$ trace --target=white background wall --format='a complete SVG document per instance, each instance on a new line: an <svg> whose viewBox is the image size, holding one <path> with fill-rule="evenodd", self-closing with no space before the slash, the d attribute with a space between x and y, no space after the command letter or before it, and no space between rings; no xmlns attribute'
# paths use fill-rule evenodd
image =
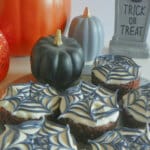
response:
<svg viewBox="0 0 150 150"><path fill-rule="evenodd" d="M114 31L114 24L115 4L115 0L72 0L72 9L70 21L71 21L73 17L77 16L82 14L85 7L88 6L90 10L92 15L97 16L101 21L104 29L105 39L105 47L107 47L113 35ZM150 44L150 32L149 32L147 40Z"/></svg>

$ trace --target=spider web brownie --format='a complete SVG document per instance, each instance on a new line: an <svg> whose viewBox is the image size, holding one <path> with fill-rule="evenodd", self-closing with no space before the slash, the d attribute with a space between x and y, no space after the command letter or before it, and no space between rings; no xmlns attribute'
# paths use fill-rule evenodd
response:
<svg viewBox="0 0 150 150"><path fill-rule="evenodd" d="M26 120L33 119L39 119L44 116L50 115L54 115L55 116L57 114L60 101L60 99L56 90L55 90L48 85L44 84L29 82L28 83L24 83L14 84L10 85L6 91L6 95L0 101L0 112L1 110L0 117L0 121L4 124L14 124L19 123Z"/></svg>

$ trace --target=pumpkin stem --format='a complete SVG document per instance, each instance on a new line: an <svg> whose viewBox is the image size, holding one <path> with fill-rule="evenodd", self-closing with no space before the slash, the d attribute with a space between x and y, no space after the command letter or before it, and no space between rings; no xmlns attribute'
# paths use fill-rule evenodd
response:
<svg viewBox="0 0 150 150"><path fill-rule="evenodd" d="M87 6L84 10L83 15L83 17L88 18L92 17L91 16L91 14L88 7Z"/></svg>
<svg viewBox="0 0 150 150"><path fill-rule="evenodd" d="M63 44L61 36L61 30L59 28L56 32L56 34L54 40L54 44L57 46L59 46Z"/></svg>

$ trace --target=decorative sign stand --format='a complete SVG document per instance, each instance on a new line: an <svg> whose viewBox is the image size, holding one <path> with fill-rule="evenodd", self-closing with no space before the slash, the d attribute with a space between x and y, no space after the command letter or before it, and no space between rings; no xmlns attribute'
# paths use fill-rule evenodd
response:
<svg viewBox="0 0 150 150"><path fill-rule="evenodd" d="M150 21L150 0L116 0L115 8L115 32L113 37L111 41L110 42L109 50L111 54L123 55L135 58L146 58L150 57L148 44L146 42Z"/></svg>

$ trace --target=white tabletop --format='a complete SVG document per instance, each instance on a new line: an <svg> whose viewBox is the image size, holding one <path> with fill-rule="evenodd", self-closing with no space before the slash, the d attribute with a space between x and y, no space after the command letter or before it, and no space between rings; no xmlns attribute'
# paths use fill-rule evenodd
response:
<svg viewBox="0 0 150 150"><path fill-rule="evenodd" d="M30 58L28 57L11 57L10 60L10 64L8 73L6 77L3 81L0 82L0 90L3 87L7 86L8 84L17 79L27 74L30 74L31 73L30 64Z"/></svg>

